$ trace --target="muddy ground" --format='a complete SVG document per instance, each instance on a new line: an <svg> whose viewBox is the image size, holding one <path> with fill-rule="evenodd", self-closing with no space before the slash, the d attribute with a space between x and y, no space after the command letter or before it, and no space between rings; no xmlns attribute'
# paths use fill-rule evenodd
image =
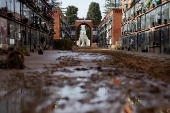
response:
<svg viewBox="0 0 170 113"><path fill-rule="evenodd" d="M146 73L150 75L151 77L159 79L165 82L170 83L170 57L163 57L163 58L152 56L133 54L127 54L121 51L114 51L106 50L90 49L92 50L86 49L80 49L75 51L79 51L95 53L100 53L105 55L109 55L109 58L113 59L111 60L105 61L106 65L108 64L113 66L114 67L127 67L141 73ZM157 54L158 56L160 55L158 54ZM103 66L103 63L102 64Z"/></svg>
<svg viewBox="0 0 170 113"><path fill-rule="evenodd" d="M80 50L68 51L45 51L43 56L33 52L31 57L26 57L25 66L26 64L26 69L22 70L10 69L0 69L1 74L0 77L0 113L170 113L170 86L169 79L170 81L169 72L170 60L167 58L163 59L140 56L140 55L125 54L120 51L114 51L91 49L86 50L82 49Z"/></svg>

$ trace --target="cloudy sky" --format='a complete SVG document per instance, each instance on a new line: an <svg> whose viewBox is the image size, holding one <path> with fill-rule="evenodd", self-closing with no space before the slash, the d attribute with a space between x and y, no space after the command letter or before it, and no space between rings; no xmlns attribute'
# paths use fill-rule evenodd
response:
<svg viewBox="0 0 170 113"><path fill-rule="evenodd" d="M100 12L101 10L102 16L103 19L104 15L102 12L105 11L103 9L104 3L105 5L105 0L59 0L62 1L62 6L60 6L64 8L67 7L69 5L73 5L77 7L78 7L79 11L78 12L78 16L79 18L83 18L84 17L85 18L90 4L91 2L95 2L99 3L100 7Z"/></svg>

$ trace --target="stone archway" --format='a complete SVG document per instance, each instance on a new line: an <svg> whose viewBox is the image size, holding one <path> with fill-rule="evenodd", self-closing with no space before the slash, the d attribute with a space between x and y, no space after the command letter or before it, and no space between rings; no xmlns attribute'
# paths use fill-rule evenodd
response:
<svg viewBox="0 0 170 113"><path fill-rule="evenodd" d="M75 47L77 44L77 28L81 25L87 25L90 29L91 34L90 41L90 47L92 47L92 43L93 39L92 40L93 34L93 28L92 30L93 26L93 19L75 19Z"/></svg>

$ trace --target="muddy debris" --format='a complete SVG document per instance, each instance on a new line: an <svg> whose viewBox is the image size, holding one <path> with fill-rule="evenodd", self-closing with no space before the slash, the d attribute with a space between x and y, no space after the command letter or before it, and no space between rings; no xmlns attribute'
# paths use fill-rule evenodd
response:
<svg viewBox="0 0 170 113"><path fill-rule="evenodd" d="M164 113L169 112L170 104L170 86L168 80L159 80L160 77L164 78L169 77L166 75L169 64L165 62L160 62L154 59L145 59L142 57L137 56L133 57L130 55L124 54L117 52L116 53L100 51L94 51L90 50L90 52L84 50L84 52L74 52L69 55L67 51L63 52L55 52L57 53L61 53L66 56L61 56L57 58L58 62L50 64L52 67L45 68L45 71L41 72L35 71L31 71L26 73L20 72L13 73L4 81L0 81L0 84L4 84L2 88L0 88L0 104L3 109L3 113L7 113L8 108L12 111L16 110L17 113L25 113L29 112L34 113L57 113L76 112L91 113L125 113L129 110L134 113ZM17 109L10 107L12 103L12 105ZM155 62L162 64L160 65L156 64ZM154 72L149 69L156 70ZM3 102L7 103L11 103L11 104L5 104ZM154 66L153 67L154 63L158 70ZM161 70L158 69L160 67Z"/></svg>
<svg viewBox="0 0 170 113"><path fill-rule="evenodd" d="M24 63L21 58L17 55L15 55L11 58L6 60L1 60L0 63L0 68L4 69L11 68L24 69L25 67Z"/></svg>

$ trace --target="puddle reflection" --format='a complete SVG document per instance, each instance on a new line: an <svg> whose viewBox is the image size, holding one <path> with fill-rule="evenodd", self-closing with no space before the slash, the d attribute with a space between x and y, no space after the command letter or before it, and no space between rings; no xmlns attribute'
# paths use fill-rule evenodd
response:
<svg viewBox="0 0 170 113"><path fill-rule="evenodd" d="M157 108L159 109L155 108L146 108L150 106L147 102L146 99L142 99L137 97L132 97L128 94L127 93L125 101L125 105L123 109L123 112L126 113L138 113L140 110L140 113L146 112L147 113L170 113L170 109L165 108L165 110L160 109L163 107ZM109 82L113 84L118 84L120 85L124 83L119 79L113 78L112 78L111 79ZM166 107L168 107L167 105ZM147 109L149 110L146 110ZM142 111L144 112L141 112Z"/></svg>
<svg viewBox="0 0 170 113"><path fill-rule="evenodd" d="M72 54L71 52L60 52L57 60L59 64L54 64L55 67L52 69L42 73L36 73L36 72L28 74L28 79L26 76L18 78L18 74L16 77L16 81L10 80L14 85L10 88L4 88L2 92L0 89L0 113L46 113L50 112L59 113L73 112L77 113L79 112L83 113L90 112L99 113L167 113L169 112L168 108L170 108L170 104L168 89L162 86L161 89L156 83L156 85L151 81L148 80L147 77L144 78L139 74L135 72L129 73L126 72L130 70L114 68L100 65L98 66L96 62L91 61L100 59L100 64L107 57L103 55L92 55L84 53L79 54L77 53ZM16 88L13 86L18 86L17 83L22 84L24 88ZM68 55L73 55L73 58L72 58ZM78 66L76 63L82 64ZM82 59L82 62L78 61ZM50 72L52 70L55 72ZM148 110L152 110L151 112Z"/></svg>
<svg viewBox="0 0 170 113"><path fill-rule="evenodd" d="M75 85L71 86L67 85L61 88L57 87L45 87L41 89L32 89L20 88L13 90L12 89L8 90L6 88L7 92L12 91L9 95L5 95L5 97L0 99L0 113L20 113L28 111L33 113L35 112L39 113L43 113L54 112L54 113L61 112L68 112L72 111L79 112L91 112L89 111L98 112L95 110L98 110L103 113L106 111L109 113L117 113L121 112L128 113L138 113L145 109L150 106L146 100L141 98L135 97L131 97L129 93L124 95L123 90L116 89L112 89L108 87L99 87L95 84L89 84L89 86L87 86L88 78L83 77L85 78L78 78L75 80L79 81L83 81ZM120 85L120 87L123 83L119 77L114 78L110 77L106 77L106 78L110 78L109 83L115 85ZM154 110L158 111L158 110L162 113L169 113L169 109L163 110L161 110L162 107L158 108L154 108ZM115 112L111 111L115 110ZM157 112L152 112L155 113Z"/></svg>
<svg viewBox="0 0 170 113"><path fill-rule="evenodd" d="M37 112L38 113L42 113L51 110L52 106L54 106L54 101L51 95L50 91L43 90L39 89L30 89L22 88L18 88L14 90L8 94L8 93L3 97L0 98L0 113L33 113ZM45 101L45 106L41 103L44 103Z"/></svg>

